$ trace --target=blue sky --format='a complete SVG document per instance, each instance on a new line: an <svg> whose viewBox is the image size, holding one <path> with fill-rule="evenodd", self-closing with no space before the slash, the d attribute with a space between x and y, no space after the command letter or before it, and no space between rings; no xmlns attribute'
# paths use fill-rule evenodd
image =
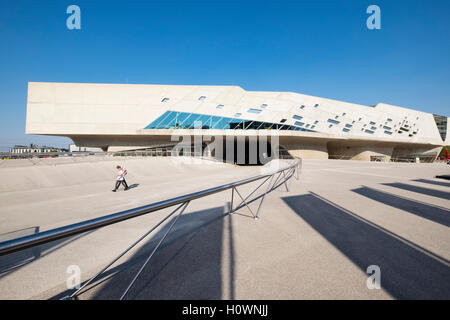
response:
<svg viewBox="0 0 450 320"><path fill-rule="evenodd" d="M396 0L383 1L377 0L253 1L239 0L215 1L158 1L48 0L44 1L0 0L0 151L14 144L36 143L66 146L71 141L65 138L25 135L27 81L172 84L217 85L238 85L247 90L291 91L368 105L383 102L450 116L450 0ZM66 26L66 9L71 3L81 7L81 30L68 30ZM366 8L373 3L381 8L381 30L369 30L366 26L367 15Z"/></svg>

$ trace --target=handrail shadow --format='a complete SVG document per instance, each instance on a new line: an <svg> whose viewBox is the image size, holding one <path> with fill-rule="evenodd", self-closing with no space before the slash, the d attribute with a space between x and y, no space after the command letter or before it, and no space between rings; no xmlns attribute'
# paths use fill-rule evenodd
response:
<svg viewBox="0 0 450 320"><path fill-rule="evenodd" d="M439 181L437 181L426 179L414 179L416 180L411 180L417 182L432 184L446 187L450 187L450 183L443 182Z"/></svg>
<svg viewBox="0 0 450 320"><path fill-rule="evenodd" d="M401 237L314 193L310 192L309 194L282 198L293 211L364 272L371 265L378 265L381 270L381 287L395 298L400 299L450 299L450 265L449 261Z"/></svg>
<svg viewBox="0 0 450 320"><path fill-rule="evenodd" d="M29 264L54 252L64 247L72 242L85 236L95 231L95 229L87 232L62 239L57 240L37 246L3 256L0 260L0 279L24 267ZM40 228L39 225L35 227L27 228L7 233L10 235L19 232L21 236L38 233ZM32 232L26 232L26 230L30 230ZM9 238L14 239L14 237L7 237ZM3 234L2 236L7 234Z"/></svg>
<svg viewBox="0 0 450 320"><path fill-rule="evenodd" d="M232 230L232 217L224 207L216 207L181 215L175 227L155 254L151 262L144 270L139 279L129 293L129 299L156 299L160 300L173 299L221 299L225 298L234 299L234 250ZM107 270L94 282L90 284L79 293L78 297L82 299L118 299L149 254L153 250L160 238L164 235L174 218L172 218L152 237L148 240L128 258ZM59 299L71 293L69 289L53 297L52 299ZM228 247L228 262L223 259L223 249ZM228 280L229 291L225 292L226 287L222 283ZM227 236L229 240L225 248L223 241ZM224 270L228 270L228 274L224 275Z"/></svg>
<svg viewBox="0 0 450 320"><path fill-rule="evenodd" d="M450 200L450 193L434 189L426 188L418 186L408 184L400 183L383 183L383 185L384 185L401 189L414 192L423 194L448 200Z"/></svg>
<svg viewBox="0 0 450 320"><path fill-rule="evenodd" d="M352 191L368 198L379 202L402 210L413 214L448 227L450 227L450 210L431 205L404 197L399 196L386 192L364 186L359 188L351 190Z"/></svg>

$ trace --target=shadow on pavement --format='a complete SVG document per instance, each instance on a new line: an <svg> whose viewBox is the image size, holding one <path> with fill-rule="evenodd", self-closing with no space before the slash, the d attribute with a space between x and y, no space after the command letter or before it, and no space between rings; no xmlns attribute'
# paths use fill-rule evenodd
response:
<svg viewBox="0 0 450 320"><path fill-rule="evenodd" d="M450 200L450 193L438 190L421 187L418 186L401 183L384 183L383 185L399 188L405 190L419 193L449 200Z"/></svg>
<svg viewBox="0 0 450 320"><path fill-rule="evenodd" d="M53 241L45 244L5 255L0 258L0 279L39 259L50 254L76 240L94 231L88 231L88 232L62 239ZM39 233L39 226L19 230L5 234L0 235L0 242Z"/></svg>
<svg viewBox="0 0 450 320"><path fill-rule="evenodd" d="M381 227L311 192L305 195L287 197L283 199L289 206L296 213L321 235L355 264L365 273L369 265L378 265L381 270L381 287L395 298L400 299L450 299L450 265L448 261Z"/></svg>
<svg viewBox="0 0 450 320"><path fill-rule="evenodd" d="M439 181L430 180L426 179L414 179L416 180L411 180L413 181L425 183L436 185L447 187L450 187L450 183L443 182Z"/></svg>
<svg viewBox="0 0 450 320"><path fill-rule="evenodd" d="M174 227L148 264L126 297L126 299L218 299L227 298L234 299L234 248L233 243L232 216L228 215L224 207L217 207L181 215ZM126 288L169 227L175 218L175 216L128 259L124 262L118 261L119 265L114 265L99 277L93 284L82 290L80 294L80 299L119 299ZM224 239L228 239L227 261L223 260ZM67 291L57 295L53 299L61 298L71 293ZM228 281L228 289L223 285L223 281ZM226 277L222 276L225 271Z"/></svg>
<svg viewBox="0 0 450 320"><path fill-rule="evenodd" d="M364 186L360 188L351 190L354 192L376 201L408 212L421 217L443 225L449 227L450 227L450 210L427 204L389 193Z"/></svg>

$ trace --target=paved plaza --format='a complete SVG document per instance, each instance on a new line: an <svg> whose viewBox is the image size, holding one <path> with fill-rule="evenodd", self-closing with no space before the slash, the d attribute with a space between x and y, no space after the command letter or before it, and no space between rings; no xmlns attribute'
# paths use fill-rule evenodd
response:
<svg viewBox="0 0 450 320"><path fill-rule="evenodd" d="M254 220L245 206L229 216L231 190L193 201L189 206L128 295L127 299L450 299L450 180L435 179L435 175L450 174L450 166L441 164L386 163L337 160L304 160L300 180L289 179L288 190L283 184L265 198L258 220ZM0 173L4 180L0 187L0 237L1 241L93 218L260 174L263 168L256 166L236 166L205 160L188 163L175 162L170 158L116 158L87 157L76 159L9 160L0 162ZM0 258L0 299L56 299L66 295L67 268L71 265L80 266L82 281L94 274L160 220L170 210L164 210ZM97 281L80 295L78 299L118 299L168 227L163 226L115 264ZM112 193L116 163L128 169L127 181L133 189ZM367 267L377 265L381 272L381 289L367 289ZM257 183L239 188L241 194L246 195L256 187ZM249 205L256 210L260 201L254 201Z"/></svg>

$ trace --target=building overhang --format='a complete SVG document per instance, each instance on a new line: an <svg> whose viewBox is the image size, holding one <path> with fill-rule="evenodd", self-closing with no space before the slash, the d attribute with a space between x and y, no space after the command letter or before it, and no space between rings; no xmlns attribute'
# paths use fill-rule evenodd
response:
<svg viewBox="0 0 450 320"><path fill-rule="evenodd" d="M413 141L409 141L389 139L378 139L380 138L350 136L346 137L314 132L283 131L267 130L225 130L203 129L143 129L134 134L97 134L93 135L89 134L68 134L60 135L71 138L77 145L97 147L116 146L124 146L128 145L145 147L163 144L175 144L181 141L183 137L195 137L202 136L206 142L212 137L241 137L245 138L254 137L267 137L268 139L278 138L281 144L291 145L308 143L315 144L338 143L344 145L372 145L395 146L420 146L439 147L445 144L437 141L427 141L418 139Z"/></svg>

